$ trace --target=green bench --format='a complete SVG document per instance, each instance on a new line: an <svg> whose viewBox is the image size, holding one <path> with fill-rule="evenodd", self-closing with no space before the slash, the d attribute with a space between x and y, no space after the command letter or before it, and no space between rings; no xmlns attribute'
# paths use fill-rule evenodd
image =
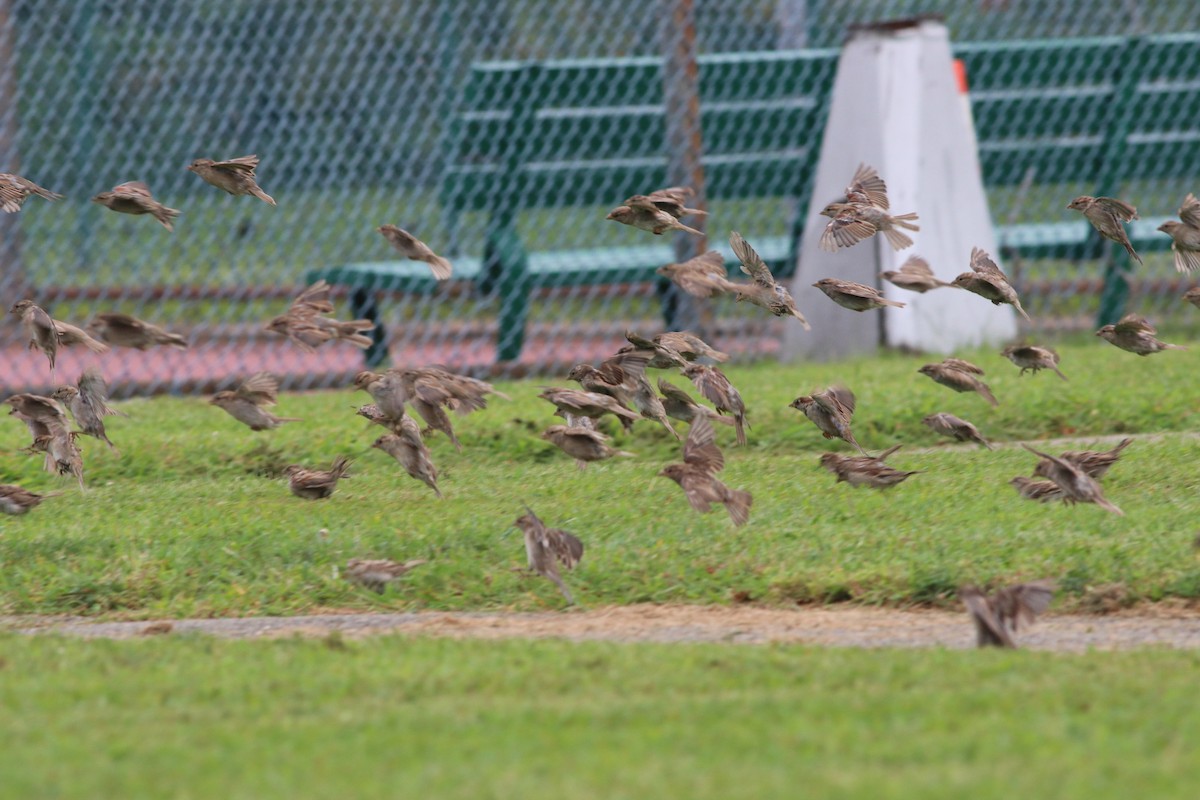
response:
<svg viewBox="0 0 1200 800"><path fill-rule="evenodd" d="M621 58L562 61L479 63L471 68L446 138L446 169L438 193L452 217L471 212L488 218L482 257L453 255L456 278L497 299L499 361L520 357L532 295L538 289L652 282L659 288L667 329L674 328L671 296L654 270L675 260L670 237L641 233L644 245L581 249L541 249L521 236L519 215L548 206L608 207L631 194L667 185L665 114L661 58ZM1074 194L1117 195L1127 180L1198 176L1200 165L1200 34L967 43L954 48L967 67L984 181L989 188L1034 184L1062 186L1060 222L997 226L1001 253L1032 259L1090 260L1105 255L1103 240L1064 207ZM706 188L709 201L756 198L790 199L798 214L785 237L750 237L778 275L786 278L794 269L838 55L836 49L700 56L699 68ZM354 313L378 321L378 292L433 293L437 288L425 264L406 262L355 263L308 272L308 278L348 287ZM1106 282L1100 317L1107 322L1119 314L1127 294L1127 257L1117 247ZM1161 218L1134 222L1130 237L1140 252L1169 249L1170 239L1156 230ZM372 365L385 358L382 324L366 357ZM736 264L725 243L716 243L732 269ZM598 212L589 224L613 226Z"/></svg>

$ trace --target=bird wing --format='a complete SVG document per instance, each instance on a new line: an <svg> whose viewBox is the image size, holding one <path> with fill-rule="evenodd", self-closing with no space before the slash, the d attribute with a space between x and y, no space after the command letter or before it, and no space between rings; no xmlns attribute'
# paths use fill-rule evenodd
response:
<svg viewBox="0 0 1200 800"><path fill-rule="evenodd" d="M1008 282L1008 278L987 252L975 246L972 250L970 263L971 269L981 277L988 280L998 280L1004 283Z"/></svg>
<svg viewBox="0 0 1200 800"><path fill-rule="evenodd" d="M83 371L77 382L81 398L91 407L98 417L118 414L107 406L108 386L103 376L96 367L90 366Z"/></svg>
<svg viewBox="0 0 1200 800"><path fill-rule="evenodd" d="M679 264L678 266L707 275L715 275L722 278L728 277L724 257L718 250L710 250L702 254Z"/></svg>
<svg viewBox="0 0 1200 800"><path fill-rule="evenodd" d="M1180 220L1190 227L1195 228L1200 228L1200 200L1197 200L1194 194L1189 193L1185 199L1179 210Z"/></svg>
<svg viewBox="0 0 1200 800"><path fill-rule="evenodd" d="M259 158L255 155L249 155L223 161L218 161L214 162L213 167L239 171L249 173L253 173L259 164Z"/></svg>
<svg viewBox="0 0 1200 800"><path fill-rule="evenodd" d="M849 202L855 202L868 203L886 211L889 207L886 184L874 168L864 163L860 163L849 185L846 189L846 197Z"/></svg>
<svg viewBox="0 0 1200 800"><path fill-rule="evenodd" d="M711 423L706 416L697 416L693 421L683 448L683 458L685 463L711 474L722 470L724 466L724 456L715 442L715 432Z"/></svg>
<svg viewBox="0 0 1200 800"><path fill-rule="evenodd" d="M102 313L94 315L100 320L110 327L120 329L130 333L141 333L146 330L146 326L144 322L132 316L120 313Z"/></svg>
<svg viewBox="0 0 1200 800"><path fill-rule="evenodd" d="M869 222L860 218L852 209L838 214L827 224L820 240L820 245L827 251L834 251L839 248L846 248L856 244L874 235L877 231L876 227Z"/></svg>
<svg viewBox="0 0 1200 800"><path fill-rule="evenodd" d="M545 534L545 545L553 555L567 569L573 569L581 560L584 550L584 546L581 540L569 532L561 529L546 529Z"/></svg>
<svg viewBox="0 0 1200 800"><path fill-rule="evenodd" d="M656 212L662 210L651 196L643 195L633 195L626 199L622 205L632 209Z"/></svg>
<svg viewBox="0 0 1200 800"><path fill-rule="evenodd" d="M276 404L279 384L278 378L270 372L262 371L255 374L244 380L236 391L238 396L258 406L268 406Z"/></svg>
<svg viewBox="0 0 1200 800"><path fill-rule="evenodd" d="M683 403L690 406L695 405L695 401L684 391L660 377L658 383L658 388L663 397L678 402Z"/></svg>
<svg viewBox="0 0 1200 800"><path fill-rule="evenodd" d="M1154 335L1158 332L1145 318L1140 315L1134 313L1130 313L1121 318L1114 327L1116 332L1124 334L1129 333L1143 333Z"/></svg>
<svg viewBox="0 0 1200 800"><path fill-rule="evenodd" d="M735 231L730 233L730 245L741 263L742 271L752 277L758 285L768 288L775 287L775 281L766 263L740 233Z"/></svg>
<svg viewBox="0 0 1200 800"><path fill-rule="evenodd" d="M880 295L878 291L872 287L857 283L837 280L834 288L839 292L850 295L866 299L873 300L879 299Z"/></svg>
<svg viewBox="0 0 1200 800"><path fill-rule="evenodd" d="M927 260L917 255L912 255L900 267L899 272L914 276L923 278L934 279L935 277Z"/></svg>
<svg viewBox="0 0 1200 800"><path fill-rule="evenodd" d="M1094 201L1094 205L1111 214L1121 220L1127 222L1138 218L1138 213L1136 207L1120 199L1107 197L1097 197Z"/></svg>
<svg viewBox="0 0 1200 800"><path fill-rule="evenodd" d="M152 195L148 186L145 182L139 181L132 181L116 185L111 191L117 195L133 198L151 199Z"/></svg>
<svg viewBox="0 0 1200 800"><path fill-rule="evenodd" d="M725 407L728 401L726 388L731 386L727 378L716 368L703 365L699 368L692 368L686 373L702 396L719 408Z"/></svg>
<svg viewBox="0 0 1200 800"><path fill-rule="evenodd" d="M965 360L951 357L943 360L942 366L962 372L978 375L985 375L984 370L970 362Z"/></svg>
<svg viewBox="0 0 1200 800"><path fill-rule="evenodd" d="M329 297L330 287L326 281L322 279L305 289L293 302L290 309L293 314L307 316L322 313L332 313L334 309Z"/></svg>
<svg viewBox="0 0 1200 800"><path fill-rule="evenodd" d="M1052 600L1056 586L1054 582L1049 580L1041 580L1020 584L1009 589L1015 600L1015 614L1013 618L1013 626L1014 630L1021 624L1030 625L1036 616L1044 612Z"/></svg>
<svg viewBox="0 0 1200 800"><path fill-rule="evenodd" d="M823 392L819 392L813 395L814 400L823 407L843 420L848 422L855 411L856 399L852 391L844 386L836 385Z"/></svg>
<svg viewBox="0 0 1200 800"><path fill-rule="evenodd" d="M972 587L960 591L960 596L981 634L981 638L991 641L992 643L1013 646L1011 638L996 615L988 598L980 591Z"/></svg>

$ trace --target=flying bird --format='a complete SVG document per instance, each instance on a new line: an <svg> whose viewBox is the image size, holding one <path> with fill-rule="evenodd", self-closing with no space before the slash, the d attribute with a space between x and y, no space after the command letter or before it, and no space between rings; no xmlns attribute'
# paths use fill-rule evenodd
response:
<svg viewBox="0 0 1200 800"><path fill-rule="evenodd" d="M107 405L107 384L97 367L89 367L80 375L76 386L65 385L58 387L51 396L68 408L80 429L81 433L104 441L113 452L117 454L117 449L108 437L102 417L121 414Z"/></svg>
<svg viewBox="0 0 1200 800"><path fill-rule="evenodd" d="M819 289L838 305L854 311L860 312L889 306L899 308L905 308L905 303L884 298L877 289L861 284L833 278L824 278L811 285Z"/></svg>
<svg viewBox="0 0 1200 800"><path fill-rule="evenodd" d="M697 298L713 298L730 291L730 283L727 278L724 256L719 251L712 250L683 262L668 264L657 268L656 273L671 280L684 292Z"/></svg>
<svg viewBox="0 0 1200 800"><path fill-rule="evenodd" d="M619 419L627 430L640 418L639 414L625 407L609 395L567 388L544 387L539 397L555 405L558 414L571 421L571 417L593 419L597 419L606 414L611 414Z"/></svg>
<svg viewBox="0 0 1200 800"><path fill-rule="evenodd" d="M1098 480L1104 477L1112 466L1120 459L1123 450L1133 442L1133 438L1125 438L1109 451L1067 451L1061 454L1060 458L1073 463L1093 478ZM1047 462L1039 462L1039 466Z"/></svg>
<svg viewBox="0 0 1200 800"><path fill-rule="evenodd" d="M753 499L749 492L731 489L715 476L724 468L724 457L715 442L715 431L706 417L697 417L693 421L683 448L683 463L669 464L658 474L674 481L681 487L690 505L697 511L704 513L711 512L713 504L723 504L735 526L740 526L748 522Z"/></svg>
<svg viewBox="0 0 1200 800"><path fill-rule="evenodd" d="M814 392L810 395L796 397L789 406L802 412L822 433L825 439L838 438L848 443L865 455L866 453L854 438L850 426L856 403L854 392L843 386L833 386L822 391Z"/></svg>
<svg viewBox="0 0 1200 800"><path fill-rule="evenodd" d="M895 469L884 463L884 458L894 452L899 446L894 446L877 457L866 456L848 457L835 453L824 453L820 459L821 466L837 476L837 482L845 481L855 488L866 487L880 489L890 488L902 482L920 471L904 471Z"/></svg>
<svg viewBox="0 0 1200 800"><path fill-rule="evenodd" d="M690 424L699 416L707 418L711 422L718 422L732 427L736 427L736 419L721 415L706 406L699 405L686 392L661 378L658 381L658 388L663 397L663 405L667 415L673 418Z"/></svg>
<svg viewBox="0 0 1200 800"><path fill-rule="evenodd" d="M746 301L766 309L775 316L791 316L797 319L806 330L811 330L811 326L797 308L794 300L785 286L776 282L766 263L748 242L737 231L730 233L730 245L741 263L741 270L752 278L752 282L747 284L729 283L729 290L735 294L737 301Z"/></svg>
<svg viewBox="0 0 1200 800"><path fill-rule="evenodd" d="M188 345L186 339L181 335L169 332L158 326L123 313L97 313L86 326L99 340L111 346L132 348L144 351L156 345L163 345L186 349Z"/></svg>
<svg viewBox="0 0 1200 800"><path fill-rule="evenodd" d="M984 376L984 370L962 359L948 358L939 364L927 364L919 368L918 372L929 377L937 383L960 393L967 392L974 392L979 394L991 404L997 406L998 402L987 385L976 376Z"/></svg>
<svg viewBox="0 0 1200 800"><path fill-rule="evenodd" d="M1133 205L1116 198L1081 195L1071 201L1066 208L1081 212L1102 237L1122 245L1128 253L1138 264L1142 264L1142 259L1135 251L1129 239L1123 224L1139 218L1137 210Z"/></svg>
<svg viewBox="0 0 1200 800"><path fill-rule="evenodd" d="M36 195L51 202L62 199L63 195L50 191L27 179L18 175L10 173L0 173L0 210L9 213L14 213L20 210L26 198L31 195Z"/></svg>
<svg viewBox="0 0 1200 800"><path fill-rule="evenodd" d="M254 431L271 430L285 423L302 421L298 418L278 417L264 409L276 404L278 392L278 378L266 371L256 373L242 382L236 390L227 390L216 393L208 402L221 408Z"/></svg>
<svg viewBox="0 0 1200 800"><path fill-rule="evenodd" d="M1005 274L984 250L976 247L972 251L970 265L972 271L962 273L954 279L953 285L983 297L995 305L1010 304L1028 321L1032 321L1021 305L1018 295Z"/></svg>
<svg viewBox="0 0 1200 800"><path fill-rule="evenodd" d="M1066 495L1058 485L1049 480L1037 480L1024 476L1017 476L1008 481L1024 499L1045 503L1052 502L1056 500L1067 503Z"/></svg>
<svg viewBox="0 0 1200 800"><path fill-rule="evenodd" d="M954 285L936 278L928 262L920 256L912 255L901 265L900 270L880 272L880 277L888 281L897 287L923 294L931 290L942 287L950 287Z"/></svg>
<svg viewBox="0 0 1200 800"><path fill-rule="evenodd" d="M169 231L173 231L173 221L181 212L176 209L170 208L155 200L147 184L140 181L132 181L117 185L110 191L102 192L92 197L92 201L119 213L134 215L151 215Z"/></svg>
<svg viewBox="0 0 1200 800"><path fill-rule="evenodd" d="M310 469L297 464L288 465L283 472L289 477L289 488L292 494L303 499L315 500L329 498L333 493L339 480L349 477L350 458L339 456L332 463L328 470Z"/></svg>
<svg viewBox="0 0 1200 800"><path fill-rule="evenodd" d="M395 427L395 432L383 435L376 439L372 446L392 456L405 470L409 476L426 484L440 500L443 496L437 484L438 472L432 460L431 454L424 442L418 424L410 417L405 415Z"/></svg>
<svg viewBox="0 0 1200 800"><path fill-rule="evenodd" d="M37 506L46 499L57 495L57 493L39 494L25 489L17 485L5 484L0 486L0 512L15 516L23 515Z"/></svg>
<svg viewBox="0 0 1200 800"><path fill-rule="evenodd" d="M634 195L608 213L606 219L611 220L659 235L669 230L683 231L703 237L703 232L682 224L677 216L673 212L683 207L681 201L677 206L671 199L661 195L657 197L644 195ZM690 213L696 213L695 209L682 209ZM666 207L661 206L665 201Z"/></svg>
<svg viewBox="0 0 1200 800"><path fill-rule="evenodd" d="M580 539L571 533L561 529L547 527L529 507L525 506L527 513L518 518L513 525L523 533L529 569L553 582L560 590L569 604L575 604L573 596L561 578L559 565L570 571L581 561L584 551L584 546Z"/></svg>
<svg viewBox="0 0 1200 800"><path fill-rule="evenodd" d="M436 280L445 281L452 276L452 263L447 259L438 255L426 244L410 233L394 225L387 224L379 226L377 230L395 249L408 259L428 264Z"/></svg>
<svg viewBox="0 0 1200 800"><path fill-rule="evenodd" d="M718 413L732 415L735 425L737 443L744 446L747 442L745 430L749 427L746 416L746 407L739 392L720 369L712 366L693 363L683 370L683 375L690 380L703 397L713 404Z"/></svg>
<svg viewBox="0 0 1200 800"><path fill-rule="evenodd" d="M383 559L356 559L348 559L344 573L346 579L382 594L388 584L398 579L415 567L428 563L426 559L417 559L401 562Z"/></svg>
<svg viewBox="0 0 1200 800"><path fill-rule="evenodd" d="M1067 500L1074 503L1093 503L1112 513L1123 516L1123 511L1105 498L1099 483L1085 471L1071 461L1038 451L1026 444L1021 446L1043 459L1035 468L1035 474L1052 481L1062 490Z"/></svg>
<svg viewBox="0 0 1200 800"><path fill-rule="evenodd" d="M286 336L307 352L314 352L317 347L329 341L343 340L360 348L370 347L374 341L365 334L375 329L375 324L369 320L339 321L326 316L334 310L330 298L330 287L326 281L320 280L307 288L295 299L286 313L274 318L264 327L268 330Z"/></svg>
<svg viewBox="0 0 1200 800"><path fill-rule="evenodd" d="M42 351L47 357L51 372L55 370L58 348L81 344L93 352L104 353L109 351L109 346L89 336L86 331L67 323L52 319L48 313L28 299L16 301L9 311L21 320L26 333L29 337L29 349Z"/></svg>
<svg viewBox="0 0 1200 800"><path fill-rule="evenodd" d="M204 158L195 159L187 168L207 183L235 196L253 196L272 206L276 206L276 201L259 187L255 172L259 163L258 155L248 155L224 161L220 161Z"/></svg>
<svg viewBox="0 0 1200 800"><path fill-rule="evenodd" d="M607 444L609 437L597 431L581 427L571 427L563 425L554 425L543 431L541 438L550 442L575 460L580 470L585 469L588 463L607 459L615 456L634 457L633 453L617 450Z"/></svg>
<svg viewBox="0 0 1200 800"><path fill-rule="evenodd" d="M1190 192L1179 209L1180 221L1169 220L1156 229L1172 237L1172 250L1174 254L1174 263L1177 271L1182 273L1200 271L1200 201Z"/></svg>
<svg viewBox="0 0 1200 800"><path fill-rule="evenodd" d="M1052 600L1055 587L1054 582L1044 580L1019 584L1001 589L989 596L976 586L970 585L960 588L959 594L976 628L978 647L1016 648L1013 636L1023 624L1026 628L1033 623L1038 615L1044 612Z"/></svg>
<svg viewBox="0 0 1200 800"><path fill-rule="evenodd" d="M1144 356L1170 349L1186 351L1187 347L1163 342L1156 338L1157 330L1142 316L1131 313L1121 318L1118 323L1102 326L1095 334L1122 350Z"/></svg>
<svg viewBox="0 0 1200 800"><path fill-rule="evenodd" d="M925 416L921 422L935 432L945 436L951 437L960 442L971 441L977 442L989 450L993 449L988 441L984 438L975 425L956 416L945 412L940 412Z"/></svg>
<svg viewBox="0 0 1200 800"><path fill-rule="evenodd" d="M1062 380L1067 381L1066 377L1060 370L1058 366L1060 358L1057 352L1051 348L1032 345L1009 345L1002 350L1002 355L1021 369L1019 375L1024 375L1026 371L1031 371L1035 374L1042 369L1049 369L1058 375Z"/></svg>

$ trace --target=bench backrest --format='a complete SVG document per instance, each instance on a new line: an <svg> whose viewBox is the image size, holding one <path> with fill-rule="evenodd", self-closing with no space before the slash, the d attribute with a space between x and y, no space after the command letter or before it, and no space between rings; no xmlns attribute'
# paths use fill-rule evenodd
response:
<svg viewBox="0 0 1200 800"><path fill-rule="evenodd" d="M663 58L636 58L481 63L473 66L448 137L448 163L441 191L443 203L460 210L504 212L519 208L597 204L611 205L628 195L667 185L667 156ZM838 57L835 50L706 55L698 59L706 189L709 199L755 197L805 197L816 164L827 99Z"/></svg>

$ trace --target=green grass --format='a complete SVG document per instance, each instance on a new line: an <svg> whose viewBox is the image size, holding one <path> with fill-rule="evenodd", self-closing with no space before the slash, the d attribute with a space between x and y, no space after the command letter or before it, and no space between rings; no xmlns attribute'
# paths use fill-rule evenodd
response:
<svg viewBox="0 0 1200 800"><path fill-rule="evenodd" d="M888 798L1053 796L1063 798L1190 797L1200 776L1194 749L1200 722L1192 710L1200 659L1196 653L1154 651L1063 655L1021 652L819 650L788 646L648 645L548 642L464 642L386 637L363 640L236 642L177 636L130 642L80 641L0 635L0 704L5 716L0 760L6 797L409 797L704 798L805 796Z"/></svg>
<svg viewBox="0 0 1200 800"><path fill-rule="evenodd" d="M883 493L840 485L816 463L821 452L848 448L825 440L787 404L794 395L840 379L857 392L856 434L868 449L933 447L940 441L919 423L923 415L942 409L970 419L994 440L1197 429L1194 352L1169 352L1144 360L1096 341L1061 348L1068 384L1047 373L1022 377L995 353L968 354L984 367L1001 405L993 410L979 396L954 394L915 373L923 358L895 354L837 364L731 368L751 411L750 446L735 448L728 428L718 432L729 461L724 478L756 496L751 523L736 531L722 512L703 516L690 510L677 486L655 473L678 456L678 445L648 422L615 442L638 457L594 465L582 473L537 434L555 419L536 395L540 381L504 385L514 397L457 422L465 447L459 456L440 435L430 440L446 499L441 502L370 444L378 433L351 412L366 395L330 392L283 396L278 412L307 420L272 432L252 433L200 398L137 400L121 404L131 417L108 422L121 459L86 439L87 493L40 472L40 459L20 454L27 433L13 419L6 423L0 481L64 491L23 518L0 518L0 613L76 613L131 617L285 614L328 608L558 608L562 601L552 584L512 571L525 561L520 538L502 535L527 501L548 523L575 531L587 544L585 559L569 580L584 605L643 602L725 603L735 597L770 603L842 601L895 605L948 602L959 583L1050 576L1062 580L1064 606L1086 603L1094 588L1121 583L1129 600L1200 596L1200 564L1192 554L1200 479L1194 467L1200 442L1186 436L1136 444L1104 482L1108 496L1128 513L1122 519L1090 506L1041 505L1020 500L1006 481L1033 468L1033 457L1018 449L937 448L894 455L894 465L925 472ZM322 465L341 453L356 458L355 473L328 502L292 498L278 472L288 462ZM335 574L349 557L426 558L431 561L381 597L353 587Z"/></svg>

